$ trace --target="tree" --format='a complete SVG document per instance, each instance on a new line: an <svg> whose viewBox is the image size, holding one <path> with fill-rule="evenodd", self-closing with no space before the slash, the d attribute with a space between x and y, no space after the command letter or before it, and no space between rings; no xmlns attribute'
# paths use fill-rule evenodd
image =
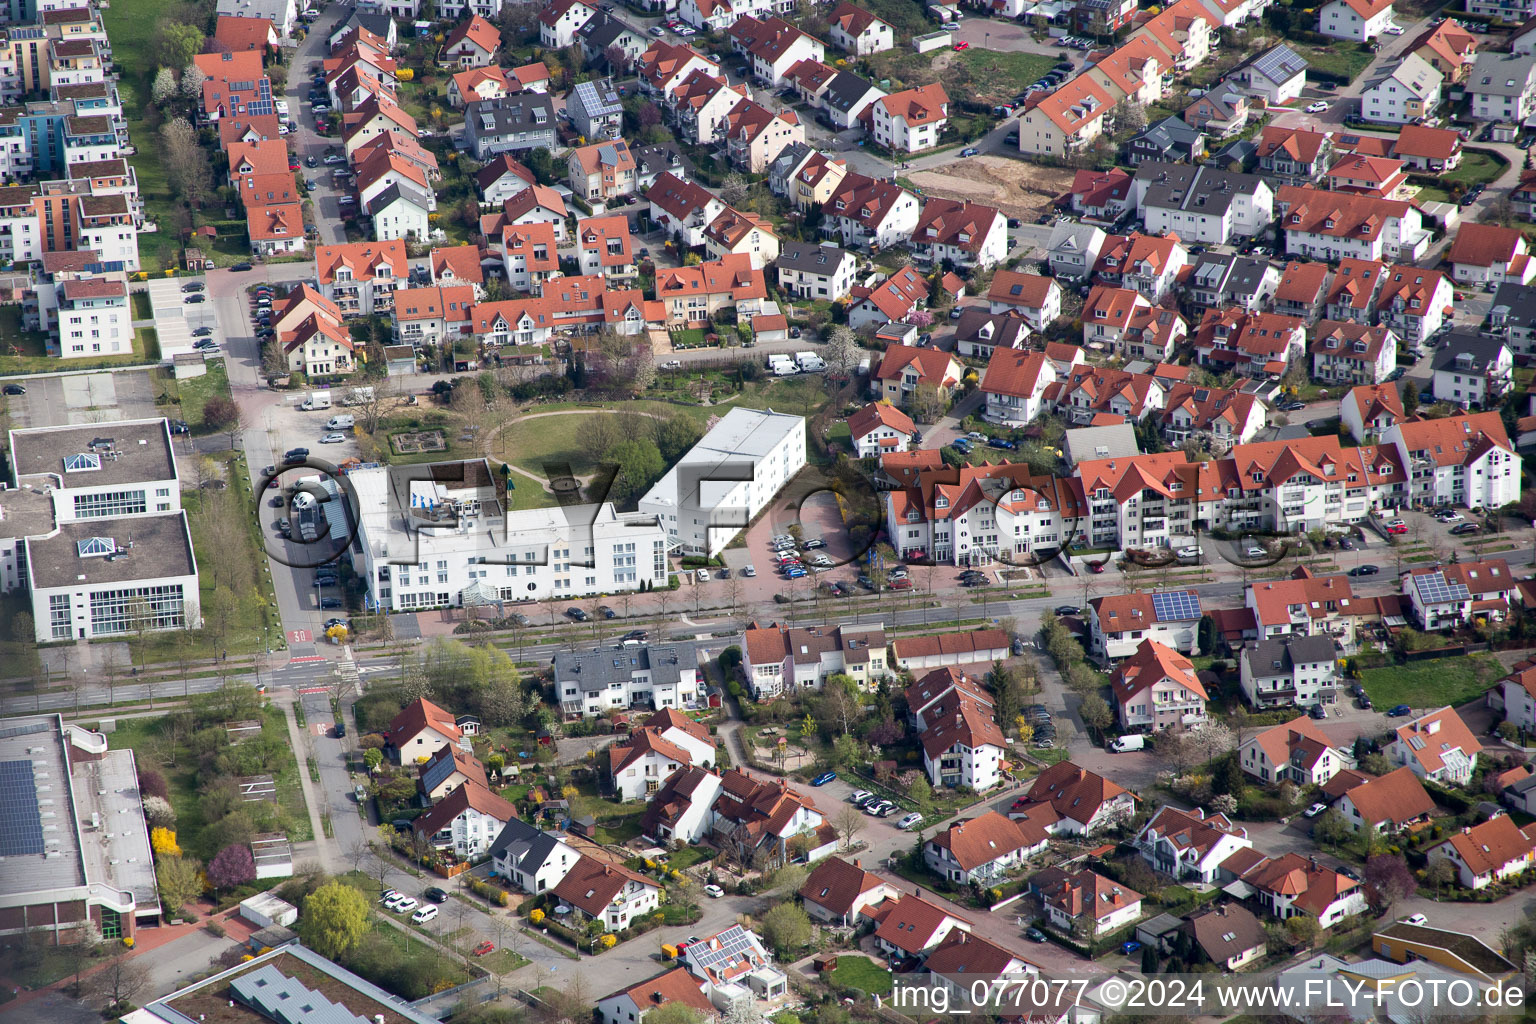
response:
<svg viewBox="0 0 1536 1024"><path fill-rule="evenodd" d="M183 98L193 101L199 101L202 95L203 84L207 80L207 76L196 63L188 63L182 72L180 84L180 91Z"/></svg>
<svg viewBox="0 0 1536 1024"><path fill-rule="evenodd" d="M646 1024L703 1024L704 1016L699 1010L685 1003L674 1001L668 1001L647 1010L645 1016Z"/></svg>
<svg viewBox="0 0 1536 1024"><path fill-rule="evenodd" d="M1449 859L1437 858L1430 861L1425 870L1424 880L1436 890L1437 894L1446 887L1456 882L1459 876L1457 868Z"/></svg>
<svg viewBox="0 0 1536 1024"><path fill-rule="evenodd" d="M1412 380L1404 381L1402 400L1405 414L1412 416L1418 409L1420 402L1420 395L1418 387Z"/></svg>
<svg viewBox="0 0 1536 1024"><path fill-rule="evenodd" d="M605 459L617 464L617 473L608 497L618 506L622 507L634 501L667 469L656 444L648 438L634 438L620 443L605 453Z"/></svg>
<svg viewBox="0 0 1536 1024"><path fill-rule="evenodd" d="M855 837L863 828L865 824L865 815L856 807L850 804L845 804L833 820L833 826L843 843L843 847L846 851L851 848Z"/></svg>
<svg viewBox="0 0 1536 1024"><path fill-rule="evenodd" d="M1342 813L1336 807L1327 811L1317 819L1313 826L1312 836L1315 842L1321 845L1339 845L1347 840L1351 831Z"/></svg>
<svg viewBox="0 0 1536 1024"><path fill-rule="evenodd" d="M738 172L730 172L724 177L719 192L719 196L722 201L734 207L740 205L747 197L750 186L746 178Z"/></svg>
<svg viewBox="0 0 1536 1024"><path fill-rule="evenodd" d="M154 28L154 42L153 47L154 63L162 67L175 68L187 66L201 50L204 42L204 33L193 24L178 21L168 18L162 18L157 21Z"/></svg>
<svg viewBox="0 0 1536 1024"><path fill-rule="evenodd" d="M90 979L90 992L109 1009L119 1009L137 1001L138 995L145 990L150 981L147 967L140 961L124 957L116 957L104 967L93 974Z"/></svg>
<svg viewBox="0 0 1536 1024"><path fill-rule="evenodd" d="M1384 913L1390 914L1393 904L1417 892L1417 882L1402 855L1379 854L1367 858L1364 875L1368 897Z"/></svg>
<svg viewBox="0 0 1536 1024"><path fill-rule="evenodd" d="M945 402L936 385L929 382L921 382L914 390L911 399L911 412L914 419L923 422L930 423L935 422L943 415Z"/></svg>
<svg viewBox="0 0 1536 1024"><path fill-rule="evenodd" d="M202 883L199 877L199 865L195 859L180 857L165 857L159 861L156 873L159 891L163 904L173 916L179 913L182 907L196 899L202 893Z"/></svg>
<svg viewBox="0 0 1536 1024"><path fill-rule="evenodd" d="M305 945L327 958L336 959L355 946L369 929L369 902L360 891L344 883L333 881L321 886L305 898L298 930Z"/></svg>
<svg viewBox="0 0 1536 1024"><path fill-rule="evenodd" d="M932 787L926 777L919 775L908 788L907 793L908 798L918 807L919 811L925 814L930 810L933 797Z"/></svg>
<svg viewBox="0 0 1536 1024"><path fill-rule="evenodd" d="M152 828L157 827L169 829L174 829L176 822L176 814L171 804L166 799L156 796L147 796L142 799L142 804L146 820Z"/></svg>
<svg viewBox="0 0 1536 1024"><path fill-rule="evenodd" d="M763 936L782 959L809 944L812 936L811 922L804 910L789 901L777 905L767 912L762 919Z"/></svg>
<svg viewBox="0 0 1536 1024"><path fill-rule="evenodd" d="M160 129L161 158L173 187L181 192L192 206L199 206L213 187L212 171L207 152L199 143L196 131L187 119L178 117L164 124Z"/></svg>
<svg viewBox="0 0 1536 1024"><path fill-rule="evenodd" d="M177 84L174 72L168 67L161 67L157 72L152 84L151 92L152 100L157 106L165 104L175 97L177 90Z"/></svg>
<svg viewBox="0 0 1536 1024"><path fill-rule="evenodd" d="M233 844L220 851L208 865L207 874L208 881L217 889L222 890L232 889L255 880L256 874L252 853L248 844Z"/></svg>
<svg viewBox="0 0 1536 1024"><path fill-rule="evenodd" d="M176 831L166 828L154 828L151 832L151 840L152 848L157 859L164 857L181 857L182 851L177 841Z"/></svg>
<svg viewBox="0 0 1536 1024"><path fill-rule="evenodd" d="M1096 692L1083 698L1079 708L1079 715L1085 725L1100 732L1107 728L1113 721L1113 713L1106 701Z"/></svg>
<svg viewBox="0 0 1536 1024"><path fill-rule="evenodd" d="M1301 913L1286 919L1285 926L1293 945L1303 949L1309 949L1317 938L1320 931L1319 922L1314 918Z"/></svg>

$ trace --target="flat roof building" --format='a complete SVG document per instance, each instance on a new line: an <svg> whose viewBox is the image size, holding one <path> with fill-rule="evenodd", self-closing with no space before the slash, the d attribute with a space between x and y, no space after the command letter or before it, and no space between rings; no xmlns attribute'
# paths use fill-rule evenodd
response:
<svg viewBox="0 0 1536 1024"><path fill-rule="evenodd" d="M368 583L369 603L393 611L579 597L639 590L643 586L667 585L666 539L653 515L617 512L611 502L574 502L546 508L507 510L504 483L484 459L412 466L376 467L352 471L348 477L356 496L361 570ZM332 502L338 515L350 508L345 502ZM572 480L570 494L579 496L579 486Z"/></svg>
<svg viewBox="0 0 1536 1024"><path fill-rule="evenodd" d="M133 751L109 749L107 736L64 723L58 714L8 719L0 724L0 801L5 821L0 830L0 935L42 933L52 943L78 942L78 929L89 919L109 941L132 937L137 927L160 917L160 908L148 830L143 814Z"/></svg>
<svg viewBox="0 0 1536 1024"><path fill-rule="evenodd" d="M656 517L673 547L686 554L715 556L722 551L807 463L805 418L762 409L732 408L679 462L638 501L640 512Z"/></svg>

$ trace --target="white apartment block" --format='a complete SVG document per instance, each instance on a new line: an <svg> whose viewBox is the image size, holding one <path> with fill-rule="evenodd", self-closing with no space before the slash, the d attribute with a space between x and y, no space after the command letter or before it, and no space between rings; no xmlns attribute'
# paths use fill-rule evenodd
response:
<svg viewBox="0 0 1536 1024"><path fill-rule="evenodd" d="M686 554L715 556L721 552L806 464L805 418L766 410L736 408L729 411L669 472L638 500L639 513L653 517L661 524L671 546Z"/></svg>
<svg viewBox="0 0 1536 1024"><path fill-rule="evenodd" d="M361 512L357 541L363 552L355 561L367 582L369 604L394 611L482 604L486 602L557 599L638 591L643 586L667 586L666 538L654 517L641 513L618 513L610 502L516 511L506 510L501 483L484 460L362 469L349 474ZM338 502L321 503L327 516L344 514Z"/></svg>
<svg viewBox="0 0 1536 1024"><path fill-rule="evenodd" d="M615 708L625 710L635 707L661 709L695 707L699 699L698 656L695 644L687 642L632 645L578 652L558 652L553 661L554 685L563 711L568 715L597 716Z"/></svg>
<svg viewBox="0 0 1536 1024"><path fill-rule="evenodd" d="M1335 644L1331 636L1321 635L1266 638L1244 648L1239 655L1241 689L1250 705L1259 710L1276 707L1337 704L1338 670Z"/></svg>
<svg viewBox="0 0 1536 1024"><path fill-rule="evenodd" d="M1394 447L1410 475L1408 499L1417 504L1500 507L1519 500L1522 458L1508 441L1497 411L1424 421L1402 422L1387 428L1382 435L1382 444Z"/></svg>

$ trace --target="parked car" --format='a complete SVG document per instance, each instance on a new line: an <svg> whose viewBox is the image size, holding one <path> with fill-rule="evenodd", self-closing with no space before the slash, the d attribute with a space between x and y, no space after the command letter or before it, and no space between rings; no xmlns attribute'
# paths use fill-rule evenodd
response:
<svg viewBox="0 0 1536 1024"><path fill-rule="evenodd" d="M1059 616L1075 616L1081 614L1082 609L1074 605L1060 605L1053 609L1054 613Z"/></svg>
<svg viewBox="0 0 1536 1024"><path fill-rule="evenodd" d="M26 389L23 385L11 383L4 386L3 391L4 395L22 395L26 394Z"/></svg>
<svg viewBox="0 0 1536 1024"><path fill-rule="evenodd" d="M584 610L576 606L572 606L565 611L566 616L578 622L583 622L588 621L589 617Z"/></svg>
<svg viewBox="0 0 1536 1024"><path fill-rule="evenodd" d="M856 804L872 795L870 791L859 789L849 796L848 801Z"/></svg>
<svg viewBox="0 0 1536 1024"><path fill-rule="evenodd" d="M1039 943L1045 943L1047 940L1045 933L1036 927L1031 926L1025 929L1023 934L1026 939L1032 942Z"/></svg>
<svg viewBox="0 0 1536 1024"><path fill-rule="evenodd" d="M1477 523L1467 522L1452 527L1449 533L1455 536L1471 535L1480 532L1480 527Z"/></svg>
<svg viewBox="0 0 1536 1024"><path fill-rule="evenodd" d="M820 787L836 779L838 774L834 771L827 771L818 775L812 779L810 784L815 787Z"/></svg>
<svg viewBox="0 0 1536 1024"><path fill-rule="evenodd" d="M338 432L335 432L324 435L319 439L319 443L328 444L344 443L347 439L345 434Z"/></svg>
<svg viewBox="0 0 1536 1024"><path fill-rule="evenodd" d="M394 906L390 908L397 913L405 913L415 910L419 905L419 901L412 897L404 896L395 902Z"/></svg>
<svg viewBox="0 0 1536 1024"><path fill-rule="evenodd" d="M495 944L489 940L483 940L475 946L472 952L477 957L487 955L495 950Z"/></svg>
<svg viewBox="0 0 1536 1024"><path fill-rule="evenodd" d="M1410 706L1406 704L1398 704L1388 709L1386 712L1387 717L1405 717L1412 715L1412 710Z"/></svg>
<svg viewBox="0 0 1536 1024"><path fill-rule="evenodd" d="M916 827L921 823L923 819L921 814L914 812L906 815L897 821L896 826L903 830L910 830Z"/></svg>
<svg viewBox="0 0 1536 1024"><path fill-rule="evenodd" d="M604 619L612 619L617 617L617 612L611 606L605 605L600 605L597 610Z"/></svg>
<svg viewBox="0 0 1536 1024"><path fill-rule="evenodd" d="M434 903L440 904L448 902L449 894L441 888L434 886L425 890L423 894L426 899Z"/></svg>
<svg viewBox="0 0 1536 1024"><path fill-rule="evenodd" d="M722 898L725 894L723 888L715 884L709 884L704 887L705 894L712 898Z"/></svg>
<svg viewBox="0 0 1536 1024"><path fill-rule="evenodd" d="M1363 564L1352 568L1347 575L1358 577L1375 575L1380 572L1379 567L1372 564Z"/></svg>

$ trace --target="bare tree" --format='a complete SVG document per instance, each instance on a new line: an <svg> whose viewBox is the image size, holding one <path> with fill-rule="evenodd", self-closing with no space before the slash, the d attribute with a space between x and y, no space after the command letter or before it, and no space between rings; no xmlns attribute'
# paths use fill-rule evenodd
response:
<svg viewBox="0 0 1536 1024"><path fill-rule="evenodd" d="M174 190L178 191L194 206L200 206L207 195L212 191L213 177L207 153L199 144L195 128L184 118L177 117L161 127L161 159Z"/></svg>
<svg viewBox="0 0 1536 1024"><path fill-rule="evenodd" d="M396 389L394 379L386 377L378 380L368 386L370 390L360 392L354 405L356 410L358 423L365 433L373 433L377 428L385 410L395 404Z"/></svg>
<svg viewBox="0 0 1536 1024"><path fill-rule="evenodd" d="M136 997L145 989L149 981L148 970L142 962L120 955L90 977L89 982L90 993L108 1009L118 1008L137 1001Z"/></svg>
<svg viewBox="0 0 1536 1024"><path fill-rule="evenodd" d="M347 848L347 854L352 862L352 871L360 872L364 861L372 851L372 845L365 839L359 838L352 841Z"/></svg>
<svg viewBox="0 0 1536 1024"><path fill-rule="evenodd" d="M863 828L866 822L865 815L856 807L850 804L845 804L834 818L833 825L841 840L845 851L851 849L855 837Z"/></svg>

